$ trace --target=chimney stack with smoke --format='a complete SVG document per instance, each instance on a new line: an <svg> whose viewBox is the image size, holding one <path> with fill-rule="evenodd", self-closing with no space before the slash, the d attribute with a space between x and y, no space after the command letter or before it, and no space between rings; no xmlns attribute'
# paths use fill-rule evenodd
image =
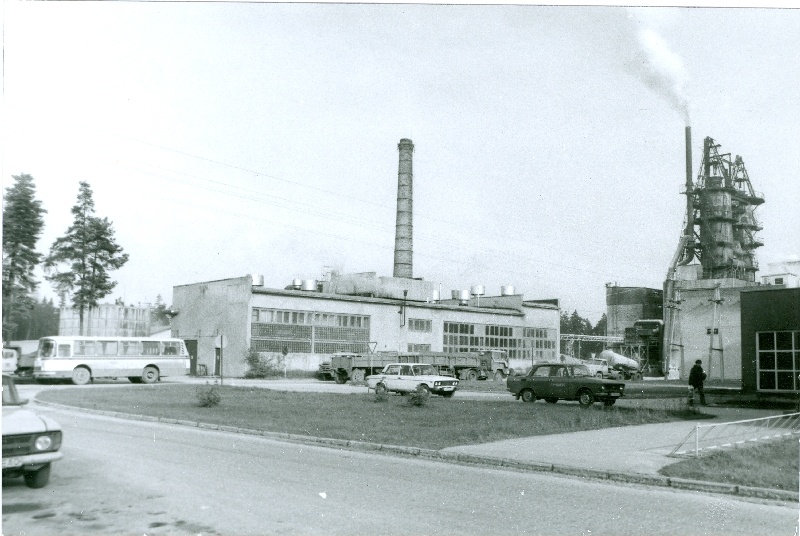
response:
<svg viewBox="0 0 800 536"><path fill-rule="evenodd" d="M412 221L413 215L413 201L412 197L413 187L413 176L412 157L414 146L412 140L404 138L398 143L399 159L397 201L396 230L394 257L394 269L393 276L397 278L413 278L412 261L413 251L412 247L413 227Z"/></svg>

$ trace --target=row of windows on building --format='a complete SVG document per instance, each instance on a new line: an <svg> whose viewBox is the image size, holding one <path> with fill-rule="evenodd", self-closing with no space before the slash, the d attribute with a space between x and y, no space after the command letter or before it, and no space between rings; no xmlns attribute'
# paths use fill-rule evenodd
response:
<svg viewBox="0 0 800 536"><path fill-rule="evenodd" d="M366 316L254 308L252 314L251 334L252 346L257 351L304 353L368 352L370 318ZM557 346L555 329L506 326L486 324L443 322L443 351L453 353L475 352L492 348L507 350L510 358L541 359L555 359ZM433 332L432 319L408 318L407 323L408 331L428 333ZM414 342L408 344L408 352L431 351L431 344Z"/></svg>
<svg viewBox="0 0 800 536"><path fill-rule="evenodd" d="M800 331L780 331L776 332L760 332L756 334L757 352L757 374L759 390L790 391L800 390L800 343Z"/></svg>

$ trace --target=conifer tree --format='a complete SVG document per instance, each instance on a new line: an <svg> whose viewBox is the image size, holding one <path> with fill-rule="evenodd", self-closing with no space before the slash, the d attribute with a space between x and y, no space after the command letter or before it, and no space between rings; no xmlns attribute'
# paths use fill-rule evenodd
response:
<svg viewBox="0 0 800 536"><path fill-rule="evenodd" d="M99 300L111 293L117 283L110 278L109 272L120 268L128 261L128 256L116 242L112 225L108 219L95 216L95 208L91 189L88 183L81 181L76 205L71 210L74 220L65 235L55 240L44 263L47 278L54 286L57 293L71 293L73 307L79 311L79 334L84 335L84 313L97 305Z"/></svg>
<svg viewBox="0 0 800 536"><path fill-rule="evenodd" d="M3 209L3 235L2 239L3 255L2 280L2 325L6 340L10 340L20 320L29 318L34 300L31 295L35 290L37 283L34 277L34 269L40 263L42 255L34 250L44 225L43 214L47 212L35 197L35 187L33 177L28 174L12 176L15 182L6 191Z"/></svg>

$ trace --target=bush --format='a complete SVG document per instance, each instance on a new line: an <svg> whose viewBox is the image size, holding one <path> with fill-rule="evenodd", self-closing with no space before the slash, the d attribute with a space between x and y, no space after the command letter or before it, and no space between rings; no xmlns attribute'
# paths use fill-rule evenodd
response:
<svg viewBox="0 0 800 536"><path fill-rule="evenodd" d="M251 379L263 379L269 377L281 376L283 365L283 356L279 357L274 355L263 355L252 348L248 350L245 360L249 368L244 374L244 378Z"/></svg>
<svg viewBox="0 0 800 536"><path fill-rule="evenodd" d="M387 402L389 397L388 396L388 392L386 389L376 388L375 391L375 396L374 400L376 403L380 403Z"/></svg>
<svg viewBox="0 0 800 536"><path fill-rule="evenodd" d="M213 407L217 405L221 402L221 396L216 388L216 385L209 386L206 382L206 387L198 386L196 389L196 394L198 401L198 405L201 407Z"/></svg>
<svg viewBox="0 0 800 536"><path fill-rule="evenodd" d="M430 392L425 386L419 385L416 389L408 394L407 403L408 405L415 406L419 407L424 406L430 397Z"/></svg>

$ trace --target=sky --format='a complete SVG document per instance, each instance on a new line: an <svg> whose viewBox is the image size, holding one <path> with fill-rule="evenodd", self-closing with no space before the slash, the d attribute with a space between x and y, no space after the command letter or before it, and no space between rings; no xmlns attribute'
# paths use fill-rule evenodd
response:
<svg viewBox="0 0 800 536"><path fill-rule="evenodd" d="M767 200L756 212L765 246L757 250L761 266L800 256L800 9L636 8L594 6L359 4L92 2L41 3L6 0L3 5L2 191L16 174L31 174L47 215L38 248L43 254L68 229L81 180L91 184L98 216L109 218L130 261L111 276L119 283L107 300L136 304L171 301L173 286L254 274L263 275L267 287L283 288L294 279L319 279L330 269L392 276L399 139L413 139L413 275L439 284L443 294L481 284L491 296L510 284L527 299L559 299L563 309L597 321L605 311L605 284L661 288L685 221L685 125L692 125L693 170L699 171L704 137L713 137L724 152L742 156L753 185ZM39 295L54 297L51 285L42 279Z"/></svg>

